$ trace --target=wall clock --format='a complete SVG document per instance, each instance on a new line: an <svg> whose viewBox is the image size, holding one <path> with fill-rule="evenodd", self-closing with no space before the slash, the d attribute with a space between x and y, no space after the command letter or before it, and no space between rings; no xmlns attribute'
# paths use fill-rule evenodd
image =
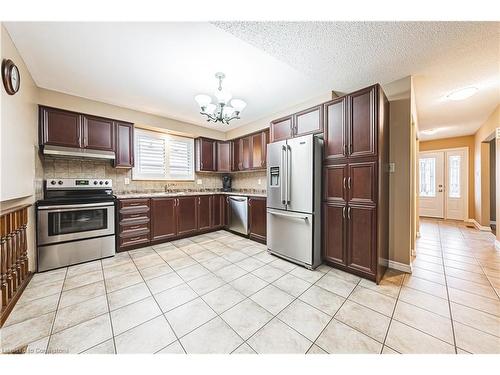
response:
<svg viewBox="0 0 500 375"><path fill-rule="evenodd" d="M17 93L20 87L20 76L19 71L17 67L12 60L8 59L4 59L2 62L2 77L3 83L7 93L10 95Z"/></svg>

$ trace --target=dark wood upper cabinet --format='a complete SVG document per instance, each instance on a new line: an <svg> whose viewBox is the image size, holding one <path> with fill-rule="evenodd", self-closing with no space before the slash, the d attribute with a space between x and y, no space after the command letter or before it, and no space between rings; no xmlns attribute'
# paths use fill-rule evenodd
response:
<svg viewBox="0 0 500 375"><path fill-rule="evenodd" d="M345 235L346 228L345 225L346 206L344 204L332 203L323 203L323 258L338 265L347 265L347 251L345 245L346 240Z"/></svg>
<svg viewBox="0 0 500 375"><path fill-rule="evenodd" d="M270 125L270 142L275 142L287 139L293 137L293 115L292 115L272 121Z"/></svg>
<svg viewBox="0 0 500 375"><path fill-rule="evenodd" d="M369 206L349 206L347 214L348 218L347 238L348 242L347 247L347 266L353 269L370 274L376 274L377 253L376 248L376 237L377 229L376 208Z"/></svg>
<svg viewBox="0 0 500 375"><path fill-rule="evenodd" d="M246 170L250 169L252 161L251 142L251 136L247 136L240 139L240 146L239 144L240 152L240 163L241 167L240 170Z"/></svg>
<svg viewBox="0 0 500 375"><path fill-rule="evenodd" d="M232 153L232 171L237 171L241 170L242 164L240 158L240 141L241 140L238 139L231 141Z"/></svg>
<svg viewBox="0 0 500 375"><path fill-rule="evenodd" d="M294 123L293 132L294 137L296 137L308 134L319 133L323 131L323 105L318 105L295 114L295 119Z"/></svg>
<svg viewBox="0 0 500 375"><path fill-rule="evenodd" d="M203 230L210 229L212 225L211 226L212 216L212 208L213 196L209 195L204 195L196 197L197 203L197 230Z"/></svg>
<svg viewBox="0 0 500 375"><path fill-rule="evenodd" d="M177 234L182 235L196 232L198 225L197 215L198 211L198 199L194 195L189 197L183 197L177 198L177 210L176 214L177 222Z"/></svg>
<svg viewBox="0 0 500 375"><path fill-rule="evenodd" d="M114 165L117 168L132 168L134 165L134 128L133 124L120 122L115 122L115 149L116 155Z"/></svg>
<svg viewBox="0 0 500 375"><path fill-rule="evenodd" d="M266 198L256 197L250 197L248 200L249 212L248 210L249 229L250 239L256 240L262 242L266 242L266 229L267 231L266 222L267 215L266 208Z"/></svg>
<svg viewBox="0 0 500 375"><path fill-rule="evenodd" d="M177 226L176 203L176 198L152 198L150 203L151 209L151 241L166 239L177 236Z"/></svg>
<svg viewBox="0 0 500 375"><path fill-rule="evenodd" d="M250 140L252 153L251 158L251 169L260 169L266 167L266 154L268 139L268 131L263 131L250 136Z"/></svg>
<svg viewBox="0 0 500 375"><path fill-rule="evenodd" d="M39 110L40 134L40 145L50 145L68 147L81 147L81 115L77 113L46 107L40 106Z"/></svg>
<svg viewBox="0 0 500 375"><path fill-rule="evenodd" d="M232 168L231 147L231 142L217 141L217 171L222 172L230 172Z"/></svg>
<svg viewBox="0 0 500 375"><path fill-rule="evenodd" d="M212 139L204 138L196 138L196 170L199 171L212 171L212 172L217 170L217 155L216 157L217 149L217 141Z"/></svg>
<svg viewBox="0 0 500 375"><path fill-rule="evenodd" d="M346 141L346 116L347 98L343 97L331 101L324 104L325 127L324 132L324 160L334 160L343 158L347 156Z"/></svg>
<svg viewBox="0 0 500 375"><path fill-rule="evenodd" d="M82 115L83 133L83 148L108 151L114 151L114 122L115 121L87 115Z"/></svg>
<svg viewBox="0 0 500 375"><path fill-rule="evenodd" d="M377 144L376 139L377 135L376 114L377 109L376 94L378 86L372 86L348 95L348 119L349 157L359 157L376 156L377 152Z"/></svg>

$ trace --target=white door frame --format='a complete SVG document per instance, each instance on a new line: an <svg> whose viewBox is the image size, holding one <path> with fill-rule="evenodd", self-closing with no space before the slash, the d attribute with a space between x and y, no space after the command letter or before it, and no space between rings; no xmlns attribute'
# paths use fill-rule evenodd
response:
<svg viewBox="0 0 500 375"><path fill-rule="evenodd" d="M465 205L463 221L467 221L469 218L469 175L470 171L469 158L469 147L458 147L456 148L450 148L425 151L420 151L418 156L422 155L439 152L443 152L445 154L444 163L444 179L446 188L445 193L448 194L448 183L449 175L447 166L448 162L446 155L446 151L465 151L465 164L466 168L465 179L465 190L464 188L465 196ZM444 199L444 219L447 219L447 196ZM419 177L418 186L420 186L420 174ZM420 187L417 193L420 194Z"/></svg>

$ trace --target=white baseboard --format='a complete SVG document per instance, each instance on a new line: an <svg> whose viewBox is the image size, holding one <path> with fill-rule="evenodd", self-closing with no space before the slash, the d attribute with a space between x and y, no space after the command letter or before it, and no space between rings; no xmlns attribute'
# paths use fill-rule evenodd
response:
<svg viewBox="0 0 500 375"><path fill-rule="evenodd" d="M467 219L466 222L473 223L476 228L481 231L491 231L491 228L488 226L483 226L478 223L475 219Z"/></svg>
<svg viewBox="0 0 500 375"><path fill-rule="evenodd" d="M412 273L412 269L411 264L409 265L394 261L390 260L388 262L388 267L393 269L408 273Z"/></svg>

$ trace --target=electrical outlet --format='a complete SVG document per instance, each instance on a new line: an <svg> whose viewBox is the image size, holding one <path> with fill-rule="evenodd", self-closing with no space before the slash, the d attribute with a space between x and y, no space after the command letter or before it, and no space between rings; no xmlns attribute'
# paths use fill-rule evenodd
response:
<svg viewBox="0 0 500 375"><path fill-rule="evenodd" d="M124 178L124 183L125 185L129 185L130 183L130 178Z"/></svg>
<svg viewBox="0 0 500 375"><path fill-rule="evenodd" d="M258 181L258 185L261 185L261 180L259 177Z"/></svg>
<svg viewBox="0 0 500 375"><path fill-rule="evenodd" d="M202 180L201 179L197 179L197 183L198 185L202 185Z"/></svg>
<svg viewBox="0 0 500 375"><path fill-rule="evenodd" d="M392 162L390 163L389 164L389 173L394 173L395 171L395 164L396 163Z"/></svg>

